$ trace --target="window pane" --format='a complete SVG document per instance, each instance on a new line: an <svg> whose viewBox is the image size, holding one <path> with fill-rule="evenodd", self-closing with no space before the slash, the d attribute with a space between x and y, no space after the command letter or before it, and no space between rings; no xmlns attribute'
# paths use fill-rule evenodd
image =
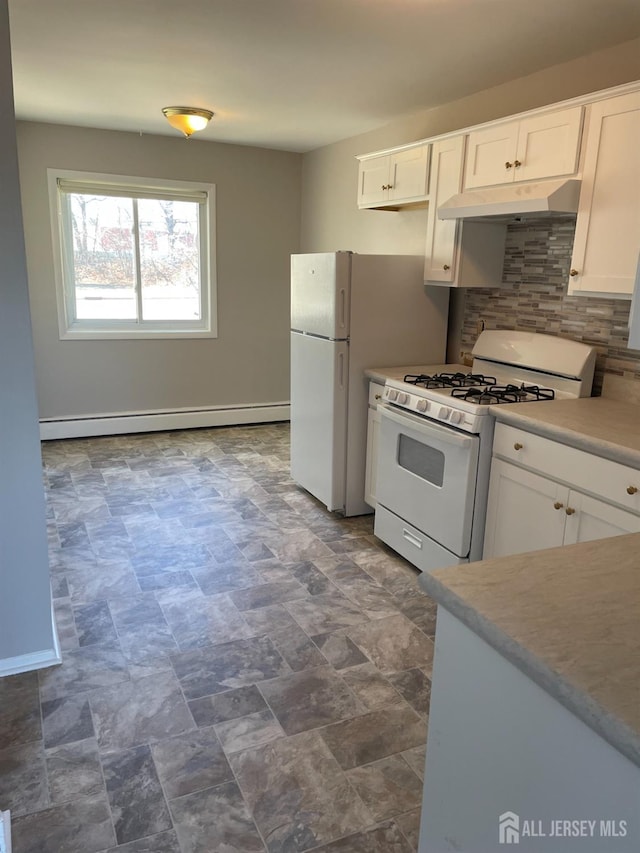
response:
<svg viewBox="0 0 640 853"><path fill-rule="evenodd" d="M201 319L200 294L199 236L199 204L189 202L148 199L138 199L138 214L140 241L140 261L142 292L142 311L144 320L197 320Z"/></svg>
<svg viewBox="0 0 640 853"><path fill-rule="evenodd" d="M136 320L137 308L135 292L135 276L133 228L133 208L131 199L78 194L70 196L71 221L73 232L73 269L74 273L76 318L82 320L108 320L117 319Z"/></svg>

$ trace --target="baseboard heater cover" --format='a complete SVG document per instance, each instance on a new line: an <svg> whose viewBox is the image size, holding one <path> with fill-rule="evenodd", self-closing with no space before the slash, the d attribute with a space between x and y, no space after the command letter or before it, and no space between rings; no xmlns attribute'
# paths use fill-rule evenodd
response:
<svg viewBox="0 0 640 853"><path fill-rule="evenodd" d="M214 407L203 409L176 409L153 412L131 412L64 418L40 419L40 432L41 440L48 440L134 433L138 432L165 431L203 427L226 426L288 421L290 417L290 406L287 401L267 404Z"/></svg>

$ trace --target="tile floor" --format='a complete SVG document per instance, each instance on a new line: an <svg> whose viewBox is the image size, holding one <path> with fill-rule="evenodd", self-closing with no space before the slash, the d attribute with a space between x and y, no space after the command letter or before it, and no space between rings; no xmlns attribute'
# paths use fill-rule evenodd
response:
<svg viewBox="0 0 640 853"><path fill-rule="evenodd" d="M63 665L0 680L0 807L12 809L14 853L226 853L318 851L325 853L409 853L416 850L435 623L435 604L418 590L416 571L373 538L371 517L340 520L292 483L288 475L288 425L279 424L45 443L43 450L50 530L50 559Z"/></svg>

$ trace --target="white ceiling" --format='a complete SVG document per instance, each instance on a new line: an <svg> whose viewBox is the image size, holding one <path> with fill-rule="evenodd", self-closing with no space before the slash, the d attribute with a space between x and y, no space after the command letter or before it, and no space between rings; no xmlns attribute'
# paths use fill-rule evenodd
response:
<svg viewBox="0 0 640 853"><path fill-rule="evenodd" d="M178 104L211 108L217 115L199 138L270 147L302 152L378 127L401 115L432 107L640 35L640 0L9 0L16 112L23 119L175 136L160 111L163 106Z"/></svg>

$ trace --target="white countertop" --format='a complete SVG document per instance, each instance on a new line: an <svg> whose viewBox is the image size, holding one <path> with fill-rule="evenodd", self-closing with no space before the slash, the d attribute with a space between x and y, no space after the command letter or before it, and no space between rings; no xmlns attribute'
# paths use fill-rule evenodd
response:
<svg viewBox="0 0 640 853"><path fill-rule="evenodd" d="M605 458L640 469L640 406L632 403L621 402L605 397L588 398L521 403L493 407L492 411L496 420L592 453Z"/></svg>
<svg viewBox="0 0 640 853"><path fill-rule="evenodd" d="M640 533L450 567L421 575L420 584L429 595L628 758L640 767Z"/></svg>

